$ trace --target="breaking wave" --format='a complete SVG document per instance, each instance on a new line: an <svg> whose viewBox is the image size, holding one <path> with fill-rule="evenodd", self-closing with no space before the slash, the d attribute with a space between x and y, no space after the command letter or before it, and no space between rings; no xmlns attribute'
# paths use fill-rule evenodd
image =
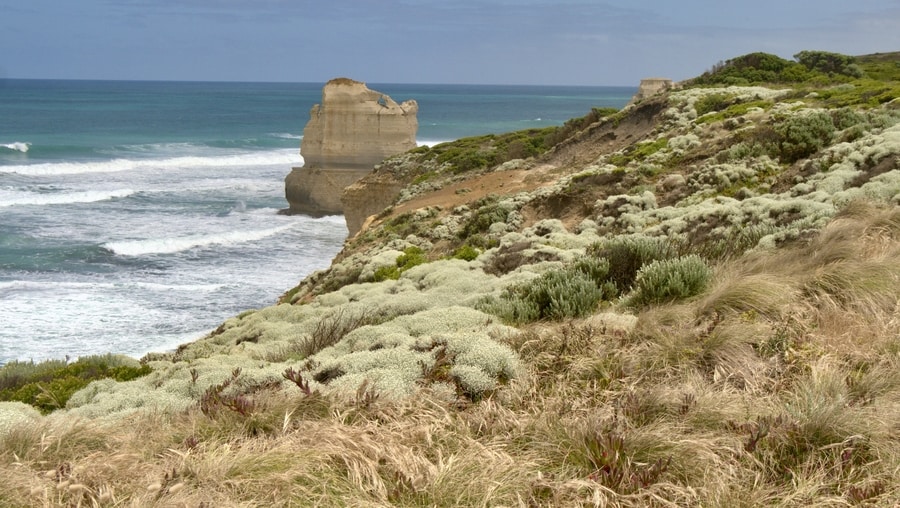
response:
<svg viewBox="0 0 900 508"><path fill-rule="evenodd" d="M15 142L11 143L5 144L0 144L0 147L6 148L11 150L18 151L23 153L28 152L29 148L31 144L26 142Z"/></svg>
<svg viewBox="0 0 900 508"><path fill-rule="evenodd" d="M87 162L67 162L0 166L0 173L14 173L31 176L37 176L120 172L134 170L161 170L203 168L216 168L242 166L279 165L297 166L302 165L302 160L295 149L284 149L282 150L202 157L194 156L187 156L158 159L141 159L121 158L103 161Z"/></svg>
<svg viewBox="0 0 900 508"><path fill-rule="evenodd" d="M120 190L102 191L91 191L64 193L48 194L29 193L20 197L16 197L11 199L0 200L0 207L22 206L35 205L51 205L81 203L90 203L125 197L132 195L136 192L131 189L118 189Z"/></svg>
<svg viewBox="0 0 900 508"><path fill-rule="evenodd" d="M139 256L161 254L171 254L197 248L218 245L232 245L260 240L267 237L278 234L293 227L293 223L286 226L264 230L248 231L235 231L211 235L204 235L175 238L165 238L129 241L109 242L101 246L117 255L126 256Z"/></svg>

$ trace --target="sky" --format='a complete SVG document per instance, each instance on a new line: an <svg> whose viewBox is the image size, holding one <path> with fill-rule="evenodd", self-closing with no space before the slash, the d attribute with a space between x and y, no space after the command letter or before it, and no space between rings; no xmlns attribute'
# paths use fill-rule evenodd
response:
<svg viewBox="0 0 900 508"><path fill-rule="evenodd" d="M759 50L788 58L802 50L821 50L852 54L900 51L900 0L640 0L79 0L0 0L0 78L322 82L340 76L372 83L519 84L558 85L635 85L644 77L664 77L679 80L699 75L720 61Z"/></svg>

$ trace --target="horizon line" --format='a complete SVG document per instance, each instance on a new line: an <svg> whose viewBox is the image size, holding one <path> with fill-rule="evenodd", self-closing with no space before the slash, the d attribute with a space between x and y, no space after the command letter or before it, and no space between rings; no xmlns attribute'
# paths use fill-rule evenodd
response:
<svg viewBox="0 0 900 508"><path fill-rule="evenodd" d="M18 77L2 76L0 81L70 81L93 82L122 82L145 83L224 83L247 84L309 84L324 85L329 81L296 81L278 80L274 81L258 80L211 80L189 79L139 79L123 78L119 79L105 78L57 78L35 77ZM600 88L604 87L617 88L638 88L638 84L631 85L617 84L558 84L516 83L484 83L462 82L447 83L439 82L408 82L370 81L358 80L365 84L384 85L412 85L479 86L511 86L534 87L569 87Z"/></svg>

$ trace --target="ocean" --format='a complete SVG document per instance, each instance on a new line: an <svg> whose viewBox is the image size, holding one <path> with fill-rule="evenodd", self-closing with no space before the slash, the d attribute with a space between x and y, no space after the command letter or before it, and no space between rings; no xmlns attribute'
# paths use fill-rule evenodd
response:
<svg viewBox="0 0 900 508"><path fill-rule="evenodd" d="M300 141L310 108L321 99L321 83L259 83L24 80L0 79L0 365L15 360L62 359L109 352L139 357L150 351L164 351L203 336L233 314L270 304L312 271L326 268L348 235L342 216L317 218L277 214L286 206L283 180L293 166L301 166ZM367 84L397 101L418 100L419 144L434 144L467 136L560 124L595 107L623 107L636 91L636 87L600 87Z"/></svg>

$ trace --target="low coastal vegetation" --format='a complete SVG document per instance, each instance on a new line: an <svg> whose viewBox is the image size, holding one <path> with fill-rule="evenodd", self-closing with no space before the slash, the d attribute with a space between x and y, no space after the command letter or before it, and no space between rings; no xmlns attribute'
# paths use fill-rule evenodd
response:
<svg viewBox="0 0 900 508"><path fill-rule="evenodd" d="M135 360L123 355L106 355L82 357L71 363L64 360L53 360L41 362L13 362L0 367L0 401L16 401L31 405L44 413L65 407L72 394L86 386L94 380L111 379L118 381L128 381L150 373L150 368L146 365L141 365Z"/></svg>
<svg viewBox="0 0 900 508"><path fill-rule="evenodd" d="M734 58L682 86L614 112L597 110L557 128L472 138L402 154L380 166L411 185L370 226L348 242L329 269L310 275L273 306L241 313L198 341L133 362L115 357L43 364L16 363L0 368L0 392L6 397L0 410L0 506L898 506L900 500L900 149L900 53L854 57L822 52L802 52L791 61L760 53ZM501 181L485 195L459 191Z"/></svg>

